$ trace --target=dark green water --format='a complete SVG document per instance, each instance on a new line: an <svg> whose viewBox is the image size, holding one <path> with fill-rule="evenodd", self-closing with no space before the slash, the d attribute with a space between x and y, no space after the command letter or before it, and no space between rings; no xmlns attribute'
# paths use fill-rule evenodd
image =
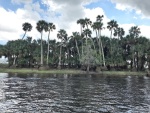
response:
<svg viewBox="0 0 150 113"><path fill-rule="evenodd" d="M12 74L0 73L0 113L150 113L150 78L145 76L141 77L135 76L126 76L122 77L116 76L111 76L89 75L42 75L33 74L27 75L19 75Z"/></svg>

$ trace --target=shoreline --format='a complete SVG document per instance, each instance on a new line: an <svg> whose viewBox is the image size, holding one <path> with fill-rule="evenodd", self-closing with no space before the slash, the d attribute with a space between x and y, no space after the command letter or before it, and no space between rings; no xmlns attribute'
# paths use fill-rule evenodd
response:
<svg viewBox="0 0 150 113"><path fill-rule="evenodd" d="M71 69L60 69L62 70L55 69L43 70L33 69L25 68L19 69L15 68L13 69L9 68L11 69L6 68L8 69L4 68L0 68L0 73L13 73L28 74L33 74L31 73L35 74L33 73L38 74L82 74L80 75L84 74L88 74L99 75L111 75L126 76L130 75L133 76L144 76L148 74L144 71L142 72L143 71L136 72L138 71L105 71L95 72L91 72L87 73L86 71Z"/></svg>

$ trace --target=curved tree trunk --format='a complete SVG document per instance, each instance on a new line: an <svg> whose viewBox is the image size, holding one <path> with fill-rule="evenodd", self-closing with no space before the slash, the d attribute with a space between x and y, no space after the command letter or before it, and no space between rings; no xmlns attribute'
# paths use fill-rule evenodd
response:
<svg viewBox="0 0 150 113"><path fill-rule="evenodd" d="M23 36L22 39L23 40L25 36L27 31L26 30Z"/></svg>

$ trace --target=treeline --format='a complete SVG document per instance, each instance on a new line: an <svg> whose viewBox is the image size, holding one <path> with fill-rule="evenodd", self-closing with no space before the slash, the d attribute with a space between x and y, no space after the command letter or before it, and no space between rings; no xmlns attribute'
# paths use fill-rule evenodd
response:
<svg viewBox="0 0 150 113"><path fill-rule="evenodd" d="M89 18L81 19L77 20L77 24L81 25L81 32L72 32L72 36L68 36L66 31L64 29L60 29L56 37L61 40L60 42L50 39L50 35L52 31L56 29L55 25L53 23L49 23L43 20L38 21L36 27L37 31L41 34L41 39L34 40L30 37L25 38L27 32L32 31L32 25L26 21L22 26L25 33L21 39L16 40L12 41L8 41L6 45L0 45L0 56L4 56L8 58L9 66L22 67L20 68L29 67L33 67L37 66L42 67L57 68L61 69L62 68L68 68L83 69L89 71L90 69L94 70L99 67L100 69L104 69L113 70L111 69L120 70L145 70L145 68L150 68L150 41L147 37L140 36L140 29L138 26L134 26L129 29L129 34L125 36L125 32L123 28L120 28L116 21L112 20L107 23L107 28L110 32L110 37L105 36L101 36L101 32L106 29L103 24L103 15L98 15L96 18L96 22L91 22ZM43 31L47 32L47 40L42 40ZM96 33L96 37L91 37L92 31L88 28L92 28L94 33Z"/></svg>

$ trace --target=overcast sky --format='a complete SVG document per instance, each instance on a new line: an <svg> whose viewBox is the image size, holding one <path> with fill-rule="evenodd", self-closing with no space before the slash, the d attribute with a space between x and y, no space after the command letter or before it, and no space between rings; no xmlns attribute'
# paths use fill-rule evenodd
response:
<svg viewBox="0 0 150 113"><path fill-rule="evenodd" d="M32 31L27 33L27 36L32 36L34 40L35 39L39 39L41 35L37 31L35 27L38 20L45 20L48 22L52 22L56 25L56 29L55 31L51 33L51 39L55 39L57 34L58 30L62 29L66 30L69 36L70 36L72 32L76 31L80 31L80 26L76 23L78 19L88 17L86 18L90 18L93 23L96 19L96 15L104 15L104 25L106 28L108 22L113 19L117 21L120 27L123 27L127 34L131 26L133 26L138 25L141 29L141 35L145 36L148 38L150 38L150 4L149 0L142 0L144 1L138 0L0 0L0 44L4 44L9 40L21 39L24 33L22 29L22 25L24 22L28 22L32 24L33 28ZM102 35L105 35L110 36L110 32L106 29L102 31ZM44 39L47 39L47 33L44 33ZM94 36L94 31L93 34Z"/></svg>

